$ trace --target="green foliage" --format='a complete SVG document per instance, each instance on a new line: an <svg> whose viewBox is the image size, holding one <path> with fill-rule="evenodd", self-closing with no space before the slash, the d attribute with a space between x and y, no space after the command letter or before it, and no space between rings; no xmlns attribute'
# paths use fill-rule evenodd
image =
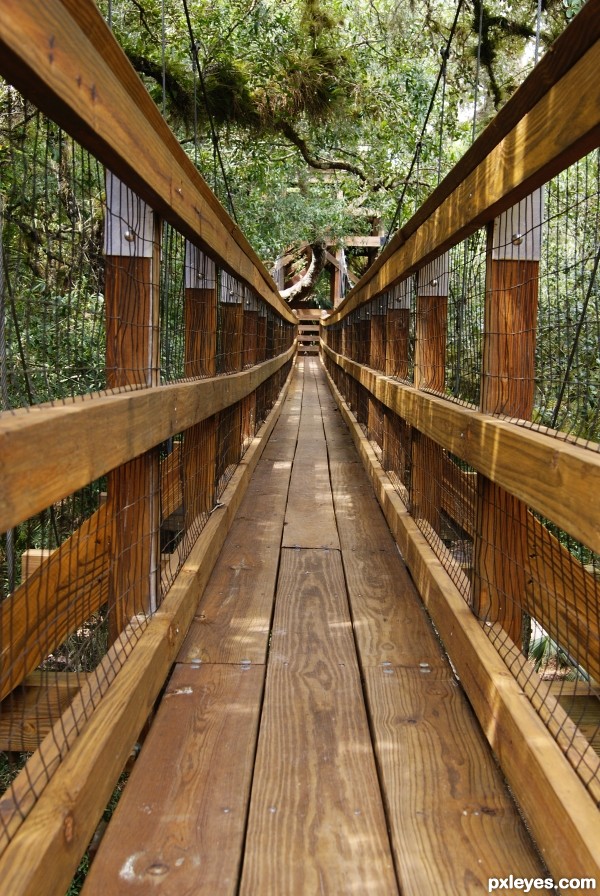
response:
<svg viewBox="0 0 600 896"><path fill-rule="evenodd" d="M572 666L566 653L547 635L543 635L530 644L529 657L534 663L535 671L543 674L550 667L553 672L561 671L572 670Z"/></svg>

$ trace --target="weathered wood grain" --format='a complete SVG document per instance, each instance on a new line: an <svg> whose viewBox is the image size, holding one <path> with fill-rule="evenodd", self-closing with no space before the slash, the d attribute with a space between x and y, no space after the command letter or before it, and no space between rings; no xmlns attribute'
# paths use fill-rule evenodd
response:
<svg viewBox="0 0 600 896"><path fill-rule="evenodd" d="M284 518L299 420L286 412L296 399L291 393L283 404L283 410L254 474L205 591L178 658L178 662L231 663L246 661L263 664L266 659ZM276 461L271 458L272 440L277 442Z"/></svg>
<svg viewBox="0 0 600 896"><path fill-rule="evenodd" d="M597 578L551 533L535 515L529 512L522 523L528 548L523 552L523 569L524 575L523 608L546 629L557 643L566 647L572 657L584 667L596 681L600 679L600 624L597 595L600 585ZM474 493L478 474L461 472L447 457L444 469L443 508L472 537L475 530Z"/></svg>
<svg viewBox="0 0 600 896"><path fill-rule="evenodd" d="M265 664L267 652L278 564L279 549L283 527L283 507L276 518L270 520L265 515L263 524L254 520L236 519L210 579L178 658L179 663L199 662L208 663L240 663L244 661Z"/></svg>
<svg viewBox="0 0 600 896"><path fill-rule="evenodd" d="M111 394L96 395L53 406L40 406L13 412L0 418L0 475L3 485L0 501L0 530L5 531L113 469L241 399L254 390L289 361L295 351L294 346L282 355L246 371L232 375ZM98 433L111 431L111 439L98 440ZM64 444L70 444L68 464L65 457Z"/></svg>
<svg viewBox="0 0 600 896"><path fill-rule="evenodd" d="M32 752L36 750L76 695L87 675L73 672L34 671L0 704L0 750L19 752Z"/></svg>
<svg viewBox="0 0 600 896"><path fill-rule="evenodd" d="M397 891L357 667L340 558L338 552L283 550L270 659L258 748L240 893L246 895L259 893L381 893L387 896Z"/></svg>
<svg viewBox="0 0 600 896"><path fill-rule="evenodd" d="M300 428L293 466L283 542L283 547L324 548L338 548L339 543L332 503L326 447L319 396L312 367L317 361L306 359L304 363L304 384L301 409Z"/></svg>
<svg viewBox="0 0 600 896"><path fill-rule="evenodd" d="M381 667L367 669L365 673L368 705L386 802L402 894L442 893L457 896L487 892L489 877L507 877L509 872L522 877L545 877L544 869L463 693L450 671Z"/></svg>
<svg viewBox="0 0 600 896"><path fill-rule="evenodd" d="M112 684L86 723L84 731L61 762L60 745L65 737L60 720L58 736L49 741L47 750L36 763L37 791L31 789L30 768L23 770L9 801L0 801L3 822L0 831L0 877L6 890L15 896L39 896L40 892L65 892L113 789L137 736L153 707L192 620L198 598L203 590L260 455L281 411L287 384L257 438L253 441L222 497L223 506L210 519L159 609L142 633L123 643L129 655L123 669L113 656L107 656L106 665ZM90 694L76 713L70 713L65 726L72 731L89 715Z"/></svg>
<svg viewBox="0 0 600 896"><path fill-rule="evenodd" d="M5 697L61 643L105 604L108 598L109 545L110 535L107 518L107 508L104 504L79 529L45 560L13 594L0 604L0 700Z"/></svg>
<svg viewBox="0 0 600 896"><path fill-rule="evenodd" d="M177 666L168 684L158 712L82 890L85 896L134 893L145 894L157 888L163 896L236 895L241 863L262 692L265 672L262 667L206 664Z"/></svg>
<svg viewBox="0 0 600 896"><path fill-rule="evenodd" d="M442 567L379 464L371 448L335 387L330 384L343 416L350 427L353 440L366 467L387 520L424 602L442 639L450 651L459 677L488 740L497 755L503 771L526 816L543 858L551 873L557 877L566 873L573 877L599 876L600 872L597 807L542 721Z"/></svg>
<svg viewBox="0 0 600 896"><path fill-rule="evenodd" d="M600 454L573 441L555 437L551 430L547 433L531 429L416 390L410 386L377 374L325 348L325 352L342 368L355 378L398 416L537 511L596 552L600 552L600 504L588 500L589 494L600 490Z"/></svg>

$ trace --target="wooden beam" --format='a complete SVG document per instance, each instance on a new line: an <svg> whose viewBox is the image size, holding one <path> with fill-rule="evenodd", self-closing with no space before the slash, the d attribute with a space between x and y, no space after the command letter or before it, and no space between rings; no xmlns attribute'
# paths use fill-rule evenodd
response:
<svg viewBox="0 0 600 896"><path fill-rule="evenodd" d="M25 679L0 705L0 751L31 752L35 751L70 704L87 678L87 674L74 672L36 671L28 675Z"/></svg>
<svg viewBox="0 0 600 896"><path fill-rule="evenodd" d="M233 220L229 217L178 143L94 4L88 0L47 0L42 6L35 0L3 0L0 4L0 68L2 74L94 155L166 220L247 283L288 321L291 313L280 297L272 279Z"/></svg>
<svg viewBox="0 0 600 896"><path fill-rule="evenodd" d="M190 244L186 242L186 283L184 313L185 317L185 372L187 376L214 376L217 372L217 341L218 319L217 277L214 262ZM192 526L201 514L211 512L215 499L217 417L214 415L188 428L184 434L181 474L183 478L182 493L185 529L189 537L193 539Z"/></svg>
<svg viewBox="0 0 600 896"><path fill-rule="evenodd" d="M161 244L161 225L151 208L111 173L107 171L104 240L105 263L106 375L108 389L135 386L159 385L159 297L158 290ZM108 615L109 643L113 642L135 614L150 614L157 606L159 555L159 459L157 450L150 450L110 471L108 476L107 505L111 528Z"/></svg>
<svg viewBox="0 0 600 896"><path fill-rule="evenodd" d="M381 236L347 236L342 238L343 247L354 248L380 248L381 244Z"/></svg>
<svg viewBox="0 0 600 896"><path fill-rule="evenodd" d="M527 545L523 560L523 576L525 588L522 598L524 608L595 680L600 680L600 621L595 605L599 584L598 579L582 565L530 511L525 522ZM464 473L445 455L442 503L443 511L473 538L476 530L475 508L477 473ZM549 616L548 594L552 595L554 609Z"/></svg>
<svg viewBox="0 0 600 896"><path fill-rule="evenodd" d="M74 631L99 610L108 599L109 539L106 504L105 504L41 564L39 568L0 605L0 700L5 697Z"/></svg>
<svg viewBox="0 0 600 896"><path fill-rule="evenodd" d="M538 190L495 220L494 227L490 229L487 250L487 272L480 409L485 413L530 420L533 412L535 383L535 353L537 329L539 266L543 193ZM528 510L525 504L483 476L477 477L477 501L473 564L472 607L478 619L502 624L510 639L521 646L526 587L527 523Z"/></svg>
<svg viewBox="0 0 600 896"><path fill-rule="evenodd" d="M439 397L419 392L412 387L374 372L323 346L323 350L338 366L371 392L386 406L408 423L527 504L595 552L600 554L600 506L588 498L600 490L600 454L576 442L554 437L552 431L542 432L485 414Z"/></svg>
<svg viewBox="0 0 600 896"><path fill-rule="evenodd" d="M243 398L280 369L294 356L295 344L286 352L249 370L228 376L205 379L75 399L56 406L36 406L0 417L0 478L3 484L0 500L0 531L6 531L111 470ZM111 439L98 440L97 433L110 431ZM70 444L70 453L66 464L64 444Z"/></svg>

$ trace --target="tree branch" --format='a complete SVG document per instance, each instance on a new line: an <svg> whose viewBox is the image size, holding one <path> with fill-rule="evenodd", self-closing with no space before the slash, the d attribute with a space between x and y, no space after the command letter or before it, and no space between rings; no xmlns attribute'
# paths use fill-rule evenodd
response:
<svg viewBox="0 0 600 896"><path fill-rule="evenodd" d="M359 167L351 163L338 160L325 160L317 158L311 151L306 142L294 129L289 123L281 119L275 122L275 127L292 143L297 147L307 165L315 169L323 171L344 171L355 175L364 183L370 186L372 190L379 189L381 184L373 186L365 172Z"/></svg>

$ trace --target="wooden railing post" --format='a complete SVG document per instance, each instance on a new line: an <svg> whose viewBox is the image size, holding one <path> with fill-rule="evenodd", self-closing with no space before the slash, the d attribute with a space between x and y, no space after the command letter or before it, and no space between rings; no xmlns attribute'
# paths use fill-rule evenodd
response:
<svg viewBox="0 0 600 896"><path fill-rule="evenodd" d="M410 286L411 280L406 280L392 287L388 300L386 320L385 349L385 371L387 376L394 376L406 380L409 374L409 338L410 316Z"/></svg>
<svg viewBox="0 0 600 896"><path fill-rule="evenodd" d="M345 264L344 249L342 247L335 249L335 264L331 264L330 293L330 298L331 304L334 309L338 307L343 299L343 272Z"/></svg>
<svg viewBox="0 0 600 896"><path fill-rule="evenodd" d="M449 255L444 254L423 268L419 273L417 293L414 378L416 388L429 390L443 394L445 389L445 373L449 271ZM438 535L441 530L441 517L442 447L416 430L413 434L411 489L411 511L414 517L426 521Z"/></svg>
<svg viewBox="0 0 600 896"><path fill-rule="evenodd" d="M219 309L221 317L221 334L222 372L230 373L241 370L242 365L244 338L243 332L244 324L243 285L227 272L222 271L221 276ZM239 463L242 441L242 418L241 407L239 403L220 412L218 428L218 467L217 476L219 480L230 466ZM273 346L275 343L275 332L273 332Z"/></svg>
<svg viewBox="0 0 600 896"><path fill-rule="evenodd" d="M532 414L535 384L535 357L540 247L542 192L538 190L495 220L489 243L484 332L481 411L491 414L500 414L528 420ZM519 647L522 639L522 615L526 600L527 509L525 505L483 476L478 475L476 532L474 556L473 609L478 617L500 625Z"/></svg>
<svg viewBox="0 0 600 896"><path fill-rule="evenodd" d="M370 367L380 372L385 372L385 320L386 298L385 294L373 300L367 307L370 317L367 321L368 347L368 358L367 362ZM383 405L369 394L368 403L368 428L369 436L383 449Z"/></svg>
<svg viewBox="0 0 600 896"><path fill-rule="evenodd" d="M260 363L267 359L267 309L263 301L259 302L257 326L257 361Z"/></svg>
<svg viewBox="0 0 600 896"><path fill-rule="evenodd" d="M243 323L243 367L249 367L255 365L258 359L258 308L256 299L249 287L244 286ZM242 441L253 438L256 415L256 392L252 392L243 400L242 425Z"/></svg>
<svg viewBox="0 0 600 896"><path fill-rule="evenodd" d="M158 222L151 209L113 175L107 172L107 207L104 248L106 260L105 290L107 386L111 388L157 385L159 377L158 336L159 323L158 278L160 240ZM109 593L109 637L114 640L134 615L151 613L156 609L159 560L159 463L157 450L152 450L115 470L108 476L108 510L112 525L110 586Z"/></svg>
<svg viewBox="0 0 600 896"><path fill-rule="evenodd" d="M412 281L408 279L392 287L388 295L385 328L385 372L387 376L394 376L407 381L409 374L409 346L411 285ZM394 471L404 485L408 464L407 448L408 444L408 427L405 421L385 409L383 427L383 454L382 459L385 469Z"/></svg>
<svg viewBox="0 0 600 896"><path fill-rule="evenodd" d="M386 297L385 294L371 303L370 338L369 352L370 350L369 365L373 368L381 372L385 372L385 347Z"/></svg>
<svg viewBox="0 0 600 896"><path fill-rule="evenodd" d="M185 350L184 369L186 377L216 376L217 333L217 299L216 270L214 262L193 244L186 242L185 275ZM209 512L214 503L216 468L217 438L216 417L212 416L189 428L184 434L183 447L183 495L185 532L193 534L193 522L203 513Z"/></svg>

